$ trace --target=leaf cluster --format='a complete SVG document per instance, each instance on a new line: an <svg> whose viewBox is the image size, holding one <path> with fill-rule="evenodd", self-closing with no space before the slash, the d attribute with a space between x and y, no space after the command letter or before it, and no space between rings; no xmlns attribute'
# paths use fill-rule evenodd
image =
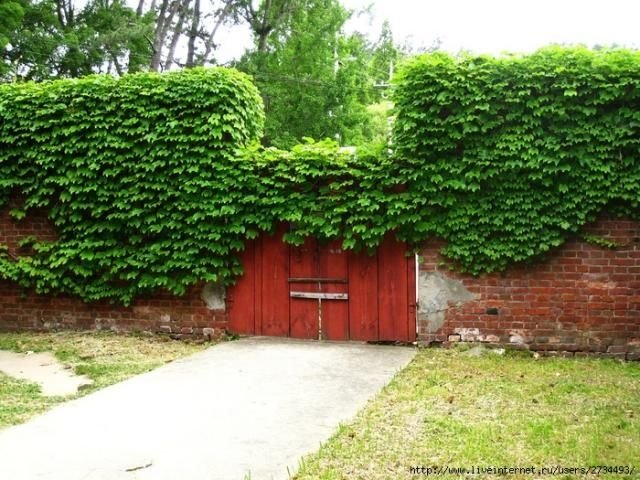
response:
<svg viewBox="0 0 640 480"><path fill-rule="evenodd" d="M243 168L236 168L236 149L260 138L264 116L258 91L244 74L229 69L197 69L160 75L153 73L127 75L118 80L108 76L93 76L82 79L0 86L0 206L16 195L23 199L25 204L11 213L17 221L29 221L29 211L45 209L59 236L56 242L33 242L34 255L22 255L16 260L0 257L0 276L42 293L59 292L77 295L86 300L110 299L128 303L137 295L163 288L178 295L197 280L219 281L231 278L240 268L233 253L242 249L245 232L245 208L251 207L243 192Z"/></svg>
<svg viewBox="0 0 640 480"><path fill-rule="evenodd" d="M397 118L394 127L394 146L399 166L398 179L407 185L409 214L398 226L402 236L414 243L435 234L449 243L443 252L467 271L475 273L504 269L508 264L535 259L556 247L603 211L615 207L636 218L640 212L640 52L618 49L592 51L581 47L549 47L527 56L468 56L454 57L441 53L420 56L409 62L399 76L395 96Z"/></svg>
<svg viewBox="0 0 640 480"><path fill-rule="evenodd" d="M286 151L258 146L264 117L258 92L245 75L228 69L195 69L179 73L126 75L119 80L100 76L44 83L0 86L0 206L18 194L25 202L11 213L19 221L28 221L32 209L45 209L58 233L57 242L44 242L31 237L18 256L0 255L0 276L43 293L68 293L90 301L105 299L128 303L134 298L163 288L178 295L197 281L233 282L241 270L237 255L247 241L285 221L291 226L284 239L298 245L309 235L323 240L342 237L346 249L375 249L389 231L414 246L435 235L447 241L443 252L459 267L474 274L503 269L514 262L533 261L558 246L604 210L640 218L640 53L623 50L591 51L580 48L549 48L526 57L452 57L438 53L415 58L402 70L396 89L396 119L391 155L388 149L344 153L333 141L308 141Z"/></svg>

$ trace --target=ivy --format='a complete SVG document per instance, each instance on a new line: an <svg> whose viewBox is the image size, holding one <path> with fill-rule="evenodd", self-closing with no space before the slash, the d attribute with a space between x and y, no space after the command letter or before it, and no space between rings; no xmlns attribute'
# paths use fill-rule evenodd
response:
<svg viewBox="0 0 640 480"><path fill-rule="evenodd" d="M259 139L264 119L259 94L249 79L238 71L223 69L196 69L181 73L128 75L118 80L105 75L82 79L0 86L0 206L17 194L25 203L12 212L14 219L28 221L30 210L46 209L59 237L55 242L33 242L34 255L20 255L17 260L0 257L0 277L10 279L41 293L60 292L79 296L88 301L107 299L128 303L136 296L162 288L179 295L196 280L225 281L241 270L234 254L244 246L244 201L237 185L242 183L241 170L234 170L235 149Z"/></svg>
<svg viewBox="0 0 640 480"><path fill-rule="evenodd" d="M614 250L622 246L617 242L608 238L596 235L583 233L581 237L588 244L607 249Z"/></svg>
<svg viewBox="0 0 640 480"><path fill-rule="evenodd" d="M397 116L394 133L399 178L407 184L409 202L406 216L398 224L399 234L411 242L418 242L428 236L437 234L448 242L443 252L470 273L478 273L503 269L514 262L531 261L557 247L605 209L617 208L636 218L640 212L640 52L624 50L591 51L585 48L550 47L527 56L508 56L497 58L482 56L453 57L440 53L417 57L408 63L398 79L395 98Z"/></svg>
<svg viewBox="0 0 640 480"><path fill-rule="evenodd" d="M15 256L0 250L0 276L42 293L68 293L90 301L105 299L124 303L162 288L179 295L197 281L232 283L242 271L237 254L249 240L285 221L291 226L284 239L293 244L301 244L308 235L324 240L341 237L345 248L374 250L389 231L414 246L435 235L447 241L444 252L457 267L475 274L503 269L516 262L532 261L557 247L605 209L640 218L640 53L625 50L591 51L581 48L547 48L532 55L495 58L431 54L412 59L401 72L395 90L396 114L392 150L343 153L333 141L307 142L285 151L258 146L263 120L260 97L247 77L231 69L196 69L179 73L127 75L118 80L100 76L44 83L0 86L0 207L13 197L25 200L11 212L16 221L28 221L33 209L45 209L59 236L53 243L29 237Z"/></svg>

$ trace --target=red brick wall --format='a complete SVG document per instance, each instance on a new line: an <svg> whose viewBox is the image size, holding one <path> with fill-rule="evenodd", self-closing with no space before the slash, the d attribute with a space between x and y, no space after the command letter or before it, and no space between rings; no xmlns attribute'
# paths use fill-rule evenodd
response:
<svg viewBox="0 0 640 480"><path fill-rule="evenodd" d="M609 219L605 218L587 228L589 233L616 241L620 246L614 250L595 246L578 239L568 242L546 260L533 265L513 268L502 274L485 275L477 278L452 272L443 267L438 253L441 243L431 242L423 248L420 268L422 273L439 272L445 277L460 281L476 299L458 303L450 303L444 312L444 322L437 330L428 332L424 321L418 321L419 339L425 342L478 341L497 344L506 344L553 352L592 352L629 358L640 358L640 222ZM219 335L227 326L226 312L219 310L210 310L200 297L202 286L194 286L182 297L160 294L138 300L128 308L105 303L87 304L73 298L35 295L7 282L0 281L0 330L42 330L76 328L83 329L91 328L164 332L175 336L196 335ZM18 240L33 234L40 239L55 239L55 232L44 214L32 214L23 221L14 221L9 215L9 207L0 210L0 244L9 245L12 256L19 254Z"/></svg>
<svg viewBox="0 0 640 480"><path fill-rule="evenodd" d="M103 302L92 304L86 304L77 299L61 296L38 296L11 283L0 280L0 330L48 330L71 329L98 329L163 332L176 337L195 336L219 336L227 326L226 312L219 310L210 310L201 298L202 285L194 286L182 297L176 297L169 294L160 294L137 300L131 307L123 307ZM0 244L8 245L10 254L15 256L21 253L17 242L26 236L35 236L40 240L52 240L56 237L54 229L43 213L30 213L27 219L20 221L13 220L9 214L11 206L0 210Z"/></svg>
<svg viewBox="0 0 640 480"><path fill-rule="evenodd" d="M512 268L502 274L494 274L475 277L454 273L443 267L438 252L443 243L431 242L422 249L421 273L439 271L446 277L461 281L468 291L475 295L475 299L458 304L450 303L444 314L444 322L437 331L427 332L425 321L419 321L419 338L426 342L479 341L490 343L516 345L537 350L570 355L574 352L592 352L604 355L640 359L640 222L604 218L586 228L588 233L615 241L620 247L613 249L598 247L577 238L567 243L544 261L528 266Z"/></svg>
<svg viewBox="0 0 640 480"><path fill-rule="evenodd" d="M0 245L4 245L8 246L10 255L14 256L22 253L18 245L19 240L25 237L33 236L42 241L50 241L55 240L56 234L54 229L44 212L30 212L28 218L21 221L17 221L12 218L10 214L11 209L16 208L20 202L12 201L9 206L0 209Z"/></svg>

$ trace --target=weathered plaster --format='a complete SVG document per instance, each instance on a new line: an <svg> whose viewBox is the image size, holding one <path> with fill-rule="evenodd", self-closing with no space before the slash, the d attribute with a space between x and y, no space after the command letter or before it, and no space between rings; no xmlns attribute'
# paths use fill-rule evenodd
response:
<svg viewBox="0 0 640 480"><path fill-rule="evenodd" d="M449 307L451 303L456 304L461 304L478 298L478 296L467 290L462 281L448 278L442 272L427 272L421 271L419 275L419 307L418 314L419 320L426 324L426 333L435 333L441 328L445 320L445 312Z"/></svg>
<svg viewBox="0 0 640 480"><path fill-rule="evenodd" d="M226 293L225 288L222 284L214 283L206 283L203 288L201 294L202 299L210 310L225 310L225 299Z"/></svg>

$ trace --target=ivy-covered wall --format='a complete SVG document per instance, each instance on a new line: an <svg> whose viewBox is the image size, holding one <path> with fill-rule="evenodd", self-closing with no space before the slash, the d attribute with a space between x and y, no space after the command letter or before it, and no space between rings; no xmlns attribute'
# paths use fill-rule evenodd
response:
<svg viewBox="0 0 640 480"><path fill-rule="evenodd" d="M547 260L509 268L504 272L476 276L449 269L446 260L438 253L444 242L436 240L428 241L420 250L418 340L425 343L471 341L525 348L558 355L579 355L585 352L612 357L640 360L640 222L604 217L587 227L588 234L574 237L553 252ZM229 326L227 314L216 302L207 301L212 291L199 284L192 286L180 297L163 292L137 298L128 306L114 305L105 300L87 303L71 296L38 295L11 282L0 280L0 330L107 329L117 331L148 331L183 338L220 337ZM26 236L54 239L55 235L43 212L32 212L28 218L18 221L10 217L8 207L0 210L0 242L9 245L11 254L27 254L17 243Z"/></svg>
<svg viewBox="0 0 640 480"><path fill-rule="evenodd" d="M640 51L550 47L527 56L507 56L496 58L481 56L453 57L443 53L420 56L409 62L399 76L396 91L395 154L401 166L397 177L407 185L405 211L410 212L401 221L401 234L414 243L435 235L445 240L444 253L467 271L473 273L501 270L514 263L539 260L604 211L617 212L636 218L640 215Z"/></svg>
<svg viewBox="0 0 640 480"><path fill-rule="evenodd" d="M11 245L0 245L0 279L36 293L76 297L88 302L103 301L128 304L159 291L181 295L202 282L232 283L241 272L237 255L246 240L272 230L281 222L291 223L286 241L300 244L306 236L343 239L344 248L375 248L389 230L418 251L424 242L437 237L443 256L437 260L470 277L543 263L601 213L640 219L640 52L552 47L527 56L479 57L432 54L411 59L398 75L393 143L385 151L342 153L332 141L306 143L285 151L258 147L263 118L260 96L248 77L229 69L200 69L168 74L135 74L118 79L96 76L84 79L0 86L0 208L10 209L12 218L26 227ZM29 222L44 215L54 234L28 228ZM591 243L607 242L592 235Z"/></svg>
<svg viewBox="0 0 640 480"><path fill-rule="evenodd" d="M34 210L44 209L57 234L57 240L29 235L19 240L24 251L12 256L0 250L0 276L41 293L66 293L89 301L108 299L128 304L137 296L162 289L181 295L194 282L228 280L241 270L233 254L243 247L246 227L235 214L254 207L243 191L243 171L234 167L237 149L260 138L263 120L260 96L248 77L230 69L196 69L179 73L127 75L118 80L108 76L93 76L82 79L0 86L0 207L13 197L23 201L10 212L15 219L28 218Z"/></svg>
<svg viewBox="0 0 640 480"><path fill-rule="evenodd" d="M418 339L426 343L479 342L534 350L554 355L569 356L591 354L630 360L640 360L640 222L604 216L585 227L585 233L573 236L544 260L530 265L512 266L504 272L476 276L450 270L439 252L444 243L436 240L426 243L420 251L420 299L418 319Z"/></svg>

